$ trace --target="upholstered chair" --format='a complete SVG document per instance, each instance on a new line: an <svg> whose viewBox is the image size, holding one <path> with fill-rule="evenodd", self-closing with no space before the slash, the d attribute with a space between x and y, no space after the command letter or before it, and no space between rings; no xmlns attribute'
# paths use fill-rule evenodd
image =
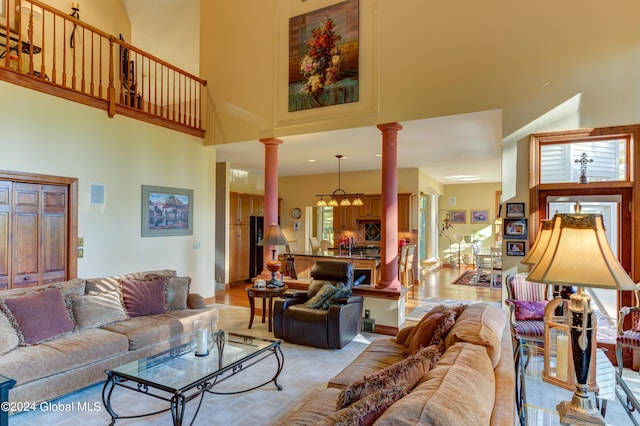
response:
<svg viewBox="0 0 640 426"><path fill-rule="evenodd" d="M619 312L618 321L618 334L616 340L616 358L618 366L618 373L621 378L623 374L623 361L622 352L625 347L630 349L633 351L640 351L640 289L635 291L636 306L630 307L622 307ZM624 328L625 317L630 314L635 315L633 327L626 330Z"/></svg>
<svg viewBox="0 0 640 426"><path fill-rule="evenodd" d="M311 272L312 280L306 291L295 291L289 292L282 298L276 299L274 305L274 334L276 338L280 338L291 343L322 348L340 349L350 342L360 331L363 308L363 296L353 296L351 292L354 276L353 266L350 262L338 261L322 261L318 260ZM343 293L333 293L319 307L316 303L321 295L331 289L324 285L328 283L339 289Z"/></svg>
<svg viewBox="0 0 640 426"><path fill-rule="evenodd" d="M516 402L521 424L526 424L524 404L526 400L526 391L524 377L529 357L529 345L542 347L544 343L544 308L548 300L549 290L548 285L527 281L527 274L512 274L507 276L505 280L508 297L505 302L510 309L510 327L514 343L516 375L517 380L516 387Z"/></svg>

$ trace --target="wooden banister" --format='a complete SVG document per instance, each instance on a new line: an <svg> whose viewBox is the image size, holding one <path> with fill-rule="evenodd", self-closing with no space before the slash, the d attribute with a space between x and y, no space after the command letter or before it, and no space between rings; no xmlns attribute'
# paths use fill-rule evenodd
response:
<svg viewBox="0 0 640 426"><path fill-rule="evenodd" d="M92 106L105 109L110 117L121 114L180 131L203 137L201 98L206 81L118 38L88 24L66 13L37 0L16 0L17 10L7 11L6 20L0 19L0 25L6 25L5 35L0 29L0 55L4 54L4 60L0 60L0 79L21 85Z"/></svg>

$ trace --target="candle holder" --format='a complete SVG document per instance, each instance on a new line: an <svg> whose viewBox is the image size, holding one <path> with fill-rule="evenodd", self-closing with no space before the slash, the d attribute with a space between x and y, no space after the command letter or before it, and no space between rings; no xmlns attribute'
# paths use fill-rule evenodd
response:
<svg viewBox="0 0 640 426"><path fill-rule="evenodd" d="M208 356L215 342L215 340L213 336L212 325L211 321L207 320L195 320L192 324L192 336L190 344L192 352L198 357Z"/></svg>

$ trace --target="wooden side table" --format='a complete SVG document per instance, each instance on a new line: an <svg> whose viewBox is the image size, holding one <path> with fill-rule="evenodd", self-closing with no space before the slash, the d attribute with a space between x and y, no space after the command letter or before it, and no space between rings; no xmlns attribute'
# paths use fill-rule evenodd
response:
<svg viewBox="0 0 640 426"><path fill-rule="evenodd" d="M245 286L249 300L250 306L250 320L248 328L250 329L253 323L255 312L255 303L254 299L258 297L262 298L262 323L266 322L265 321L266 304L268 300L268 331L272 332L272 323L273 297L277 297L283 295L288 288L286 285L280 287L270 288L267 287L263 288L257 288L252 285Z"/></svg>

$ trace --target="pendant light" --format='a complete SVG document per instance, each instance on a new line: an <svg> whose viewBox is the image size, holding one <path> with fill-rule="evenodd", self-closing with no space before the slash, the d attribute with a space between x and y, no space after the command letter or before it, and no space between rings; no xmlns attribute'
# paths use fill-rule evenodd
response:
<svg viewBox="0 0 640 426"><path fill-rule="evenodd" d="M362 193L349 194L340 188L341 176L341 160L346 157L340 154L334 155L338 160L338 188L330 194L317 194L316 196L320 198L316 204L316 206L330 206L334 207L341 206L362 206L364 204L360 197ZM324 199L325 196L330 197L329 201L327 203ZM353 202L348 198L353 197Z"/></svg>

